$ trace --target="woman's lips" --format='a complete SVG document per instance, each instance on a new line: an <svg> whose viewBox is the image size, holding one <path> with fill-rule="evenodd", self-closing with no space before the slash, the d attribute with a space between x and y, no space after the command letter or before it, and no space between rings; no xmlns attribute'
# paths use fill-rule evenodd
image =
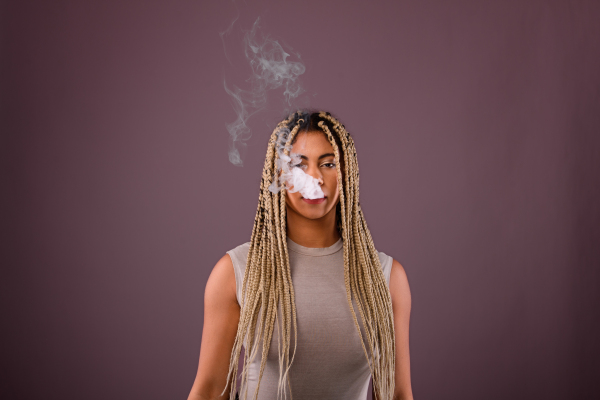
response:
<svg viewBox="0 0 600 400"><path fill-rule="evenodd" d="M325 195L325 197L318 199L310 199L302 198L302 200L310 204L319 204L325 201L326 197Z"/></svg>

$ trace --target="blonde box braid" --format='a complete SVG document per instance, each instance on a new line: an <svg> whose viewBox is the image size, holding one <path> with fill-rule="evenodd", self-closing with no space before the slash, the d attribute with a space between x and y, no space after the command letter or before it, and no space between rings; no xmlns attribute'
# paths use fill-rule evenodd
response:
<svg viewBox="0 0 600 400"><path fill-rule="evenodd" d="M377 398L381 400L392 399L395 381L395 342L392 303L379 258L359 202L359 172L354 142L344 126L327 112L314 113L309 116L306 112L298 111L277 125L270 138L262 176L258 207L253 228L242 286L242 304L237 332L231 355L227 383L221 395L230 387L230 400L235 400L238 364L242 343L246 349L243 364L241 387L247 387L248 367L256 355L261 339L263 344L258 382L253 398L257 397L271 341L276 318L280 310L277 327L283 341L278 344L280 372L278 391L278 400L283 389L284 380L290 385L288 372L297 348L297 324L294 291L291 276L287 245L285 187L276 193L269 190L277 172L276 167L279 158L278 147L285 143L284 152L288 155L295 136L308 118L318 118L317 125L327 137L334 150L340 199L338 206L338 228L343 240L344 274L348 302L373 378L373 385ZM351 298L356 299L365 330L370 352L367 352ZM291 327L295 333L294 352L289 360ZM340 149L337 143L341 143L345 171L340 168ZM242 398L247 400L247 389ZM280 132L290 132L286 136Z"/></svg>

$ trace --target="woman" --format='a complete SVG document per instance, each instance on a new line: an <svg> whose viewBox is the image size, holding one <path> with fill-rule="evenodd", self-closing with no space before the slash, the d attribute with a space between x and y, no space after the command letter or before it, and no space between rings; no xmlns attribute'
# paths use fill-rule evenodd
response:
<svg viewBox="0 0 600 400"><path fill-rule="evenodd" d="M357 160L353 140L340 122L326 112L314 113L298 111L280 123L271 135L262 177L258 208L250 241L231 250L217 262L206 284L204 324L198 372L188 400L237 398L237 367L242 345L245 351L239 399L252 399L366 399L369 381L373 376L373 399L413 399L410 378L408 334L411 299L407 277L400 263L375 248L359 203L359 178Z"/></svg>

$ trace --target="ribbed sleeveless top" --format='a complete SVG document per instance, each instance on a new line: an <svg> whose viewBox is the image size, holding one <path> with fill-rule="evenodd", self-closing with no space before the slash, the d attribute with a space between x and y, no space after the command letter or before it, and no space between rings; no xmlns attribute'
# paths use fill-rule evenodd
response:
<svg viewBox="0 0 600 400"><path fill-rule="evenodd" d="M334 400L366 400L371 373L347 300L344 276L343 242L341 238L334 245L324 248L308 248L295 243L288 236L287 241L296 308L298 336L296 353L289 371L291 391L295 400L323 399ZM259 389L258 400L276 400L279 375L278 341L279 337L276 318L272 340ZM250 241L226 252L232 259L236 282L236 297L241 306L242 286ZM248 371L247 400L253 399L258 380L262 350L262 340L259 349ZM386 282L388 286L393 258L382 252L378 252ZM369 347L358 306L353 297L353 305L367 351ZM290 346L290 358L294 349L294 332L292 326ZM244 399L245 387L239 389L240 400ZM290 387L286 386L286 398L290 399ZM281 308L277 317L281 319Z"/></svg>

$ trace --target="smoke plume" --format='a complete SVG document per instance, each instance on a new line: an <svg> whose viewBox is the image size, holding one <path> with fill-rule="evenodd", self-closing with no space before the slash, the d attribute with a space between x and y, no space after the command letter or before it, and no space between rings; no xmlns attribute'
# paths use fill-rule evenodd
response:
<svg viewBox="0 0 600 400"><path fill-rule="evenodd" d="M324 197L324 193L321 189L319 181L304 171L306 167L301 162L300 153L291 152L289 156L284 153L286 149L291 151L291 145L285 146L290 133L288 128L282 126L277 133L276 149L278 156L273 182L268 189L275 194L285 186L288 192L300 192L304 198L311 199L316 199Z"/></svg>
<svg viewBox="0 0 600 400"><path fill-rule="evenodd" d="M250 66L251 73L248 79L249 89L243 89L224 80L224 89L231 96L233 108L237 116L236 120L226 125L230 136L228 153L230 162L237 166L243 166L243 158L239 151L245 149L247 142L251 137L251 130L248 124L248 119L267 107L267 92L282 88L284 98L288 106L292 105L291 101L296 98L304 91L297 78L305 72L305 67L301 62L288 60L290 56L277 41L260 32L260 16L254 23L251 30L243 34L244 54ZM236 18L226 31L220 33L222 39L231 32ZM225 50L225 56L229 59Z"/></svg>

